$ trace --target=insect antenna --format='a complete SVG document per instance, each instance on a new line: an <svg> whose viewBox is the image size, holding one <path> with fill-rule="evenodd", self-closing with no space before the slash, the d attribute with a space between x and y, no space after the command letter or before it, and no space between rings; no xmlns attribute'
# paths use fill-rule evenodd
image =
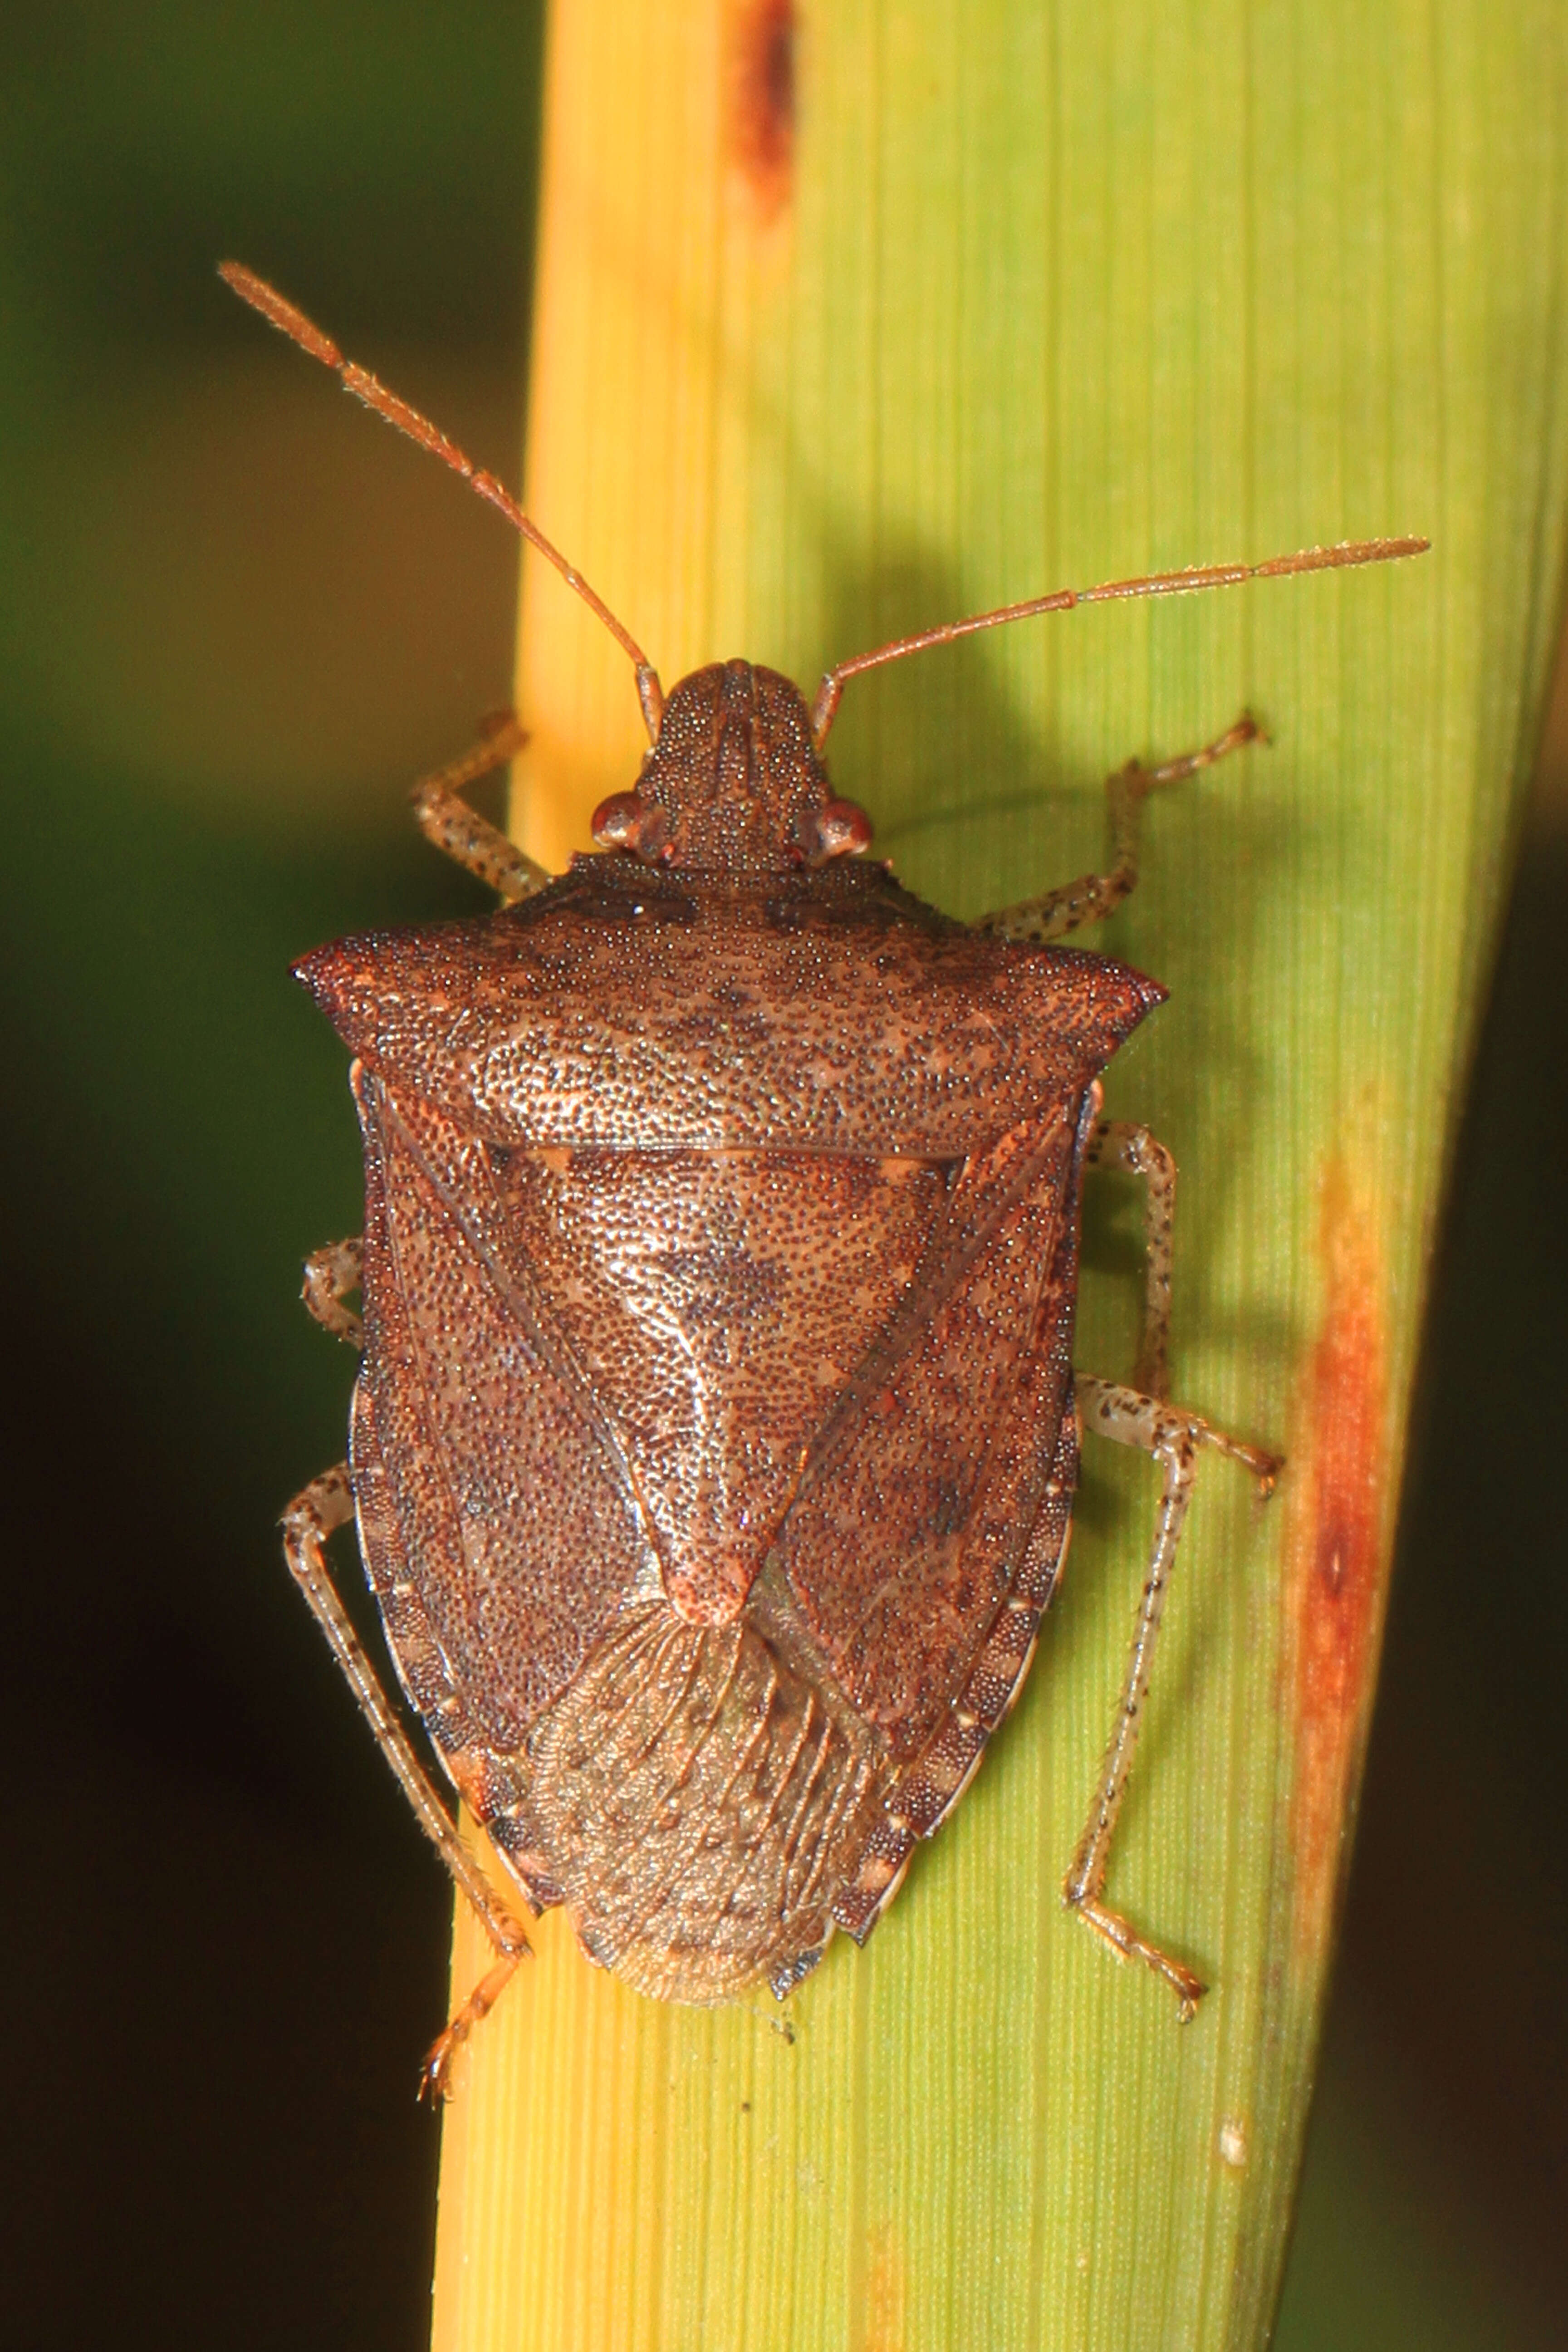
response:
<svg viewBox="0 0 1568 2352"><path fill-rule="evenodd" d="M985 629L1086 604L1189 593L1237 584L1249 580L1399 560L1424 552L1431 544L1425 537L1383 539L1310 548L1250 564L1221 564L1129 578L1079 589L1066 589L936 626L853 656L825 673L813 705L812 724L816 749L820 751L835 717L845 683L850 677Z"/></svg>
<svg viewBox="0 0 1568 2352"><path fill-rule="evenodd" d="M356 363L346 360L334 341L272 287L241 264L226 261L219 265L219 276L247 303L312 357L339 373L346 389L381 417L460 475L479 496L500 511L588 605L634 664L637 690L650 740L657 741L664 698L657 672L626 626L494 477L475 465L437 425Z"/></svg>

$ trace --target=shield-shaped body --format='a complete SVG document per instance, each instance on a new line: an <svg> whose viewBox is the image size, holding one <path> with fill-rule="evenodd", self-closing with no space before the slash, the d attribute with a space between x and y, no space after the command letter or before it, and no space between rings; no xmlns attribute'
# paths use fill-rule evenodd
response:
<svg viewBox="0 0 1568 2352"><path fill-rule="evenodd" d="M1141 798L1257 738L1248 715L1200 751L1111 779L1115 869L1003 909L970 933L849 859L870 843L866 813L834 794L821 755L847 678L1030 614L1411 556L1425 540L1378 540L1055 592L889 641L829 669L810 709L789 678L739 659L691 673L668 695L631 633L496 480L250 270L225 263L226 282L384 418L458 472L581 596L631 660L651 746L634 786L605 800L593 821L600 852L554 884L459 797L521 740L514 723L416 792L424 829L517 907L487 923L339 942L298 968L354 1051L367 1171L366 1231L310 1258L305 1297L327 1328L359 1337L345 1295L362 1286L365 1351L346 1465L314 1479L284 1513L285 1556L416 1814L490 1932L499 1958L430 2053L432 2089L528 1946L431 1789L334 1590L322 1547L353 1507L398 1673L444 1759L534 1906L568 1904L587 1953L660 1997L714 2001L763 1977L782 1993L808 1970L836 1924L863 1938L894 1893L912 1846L951 1811L1023 1678L1066 1544L1079 1441L1069 1360L1082 1174L1091 1145L1147 1181L1149 1262L1139 1390L1084 1380L1097 1428L1160 1459L1165 1486L1119 1719L1063 1898L1113 1951L1155 1969L1192 2015L1203 1984L1100 1898L1198 1450L1230 1454L1269 1492L1280 1462L1163 1399L1173 1162L1146 1129L1095 1126L1100 1068L1163 990L1121 965L1043 943L1110 911L1133 885Z"/></svg>
<svg viewBox="0 0 1568 2352"><path fill-rule="evenodd" d="M863 1938L893 1895L913 1845L949 1812L1022 1683L1065 1550L1078 1454L1070 1361L1082 1168L1105 1061L1163 991L1104 958L983 937L934 913L873 866L679 871L616 853L588 858L524 904L472 924L348 940L309 957L300 972L353 1050L366 1154L365 1354L353 1413L353 1482L364 1558L404 1685L453 1775L535 1907L566 1903L586 1953L656 1996L711 2002L763 1978L782 1991L811 1968L836 1924Z"/></svg>

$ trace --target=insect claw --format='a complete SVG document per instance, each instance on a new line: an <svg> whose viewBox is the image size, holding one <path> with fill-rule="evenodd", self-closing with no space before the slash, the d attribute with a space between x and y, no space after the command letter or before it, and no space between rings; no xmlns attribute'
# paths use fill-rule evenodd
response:
<svg viewBox="0 0 1568 2352"><path fill-rule="evenodd" d="M1205 1425L1202 1432L1203 1440L1246 1468L1258 1484L1259 1502L1267 1501L1273 1493L1285 1465L1286 1457L1244 1443Z"/></svg>
<svg viewBox="0 0 1568 2352"><path fill-rule="evenodd" d="M422 2064L417 2096L437 2105L452 2096L454 2066L458 2054L474 2029L489 2012L521 1961L531 1956L531 1948L517 1923L510 1923L511 1932L500 1949L498 1958L431 2047Z"/></svg>
<svg viewBox="0 0 1568 2352"><path fill-rule="evenodd" d="M432 2046L422 2063L416 2095L417 2102L437 2106L448 2103L454 2095L453 2068L458 2045L448 2029Z"/></svg>
<svg viewBox="0 0 1568 2352"><path fill-rule="evenodd" d="M1178 2024L1190 2023L1208 1988L1194 1974L1142 1936L1126 1918L1106 1907L1082 1885L1076 1867L1063 1887L1063 1901L1121 1961L1139 1958L1173 1989L1178 2000Z"/></svg>
<svg viewBox="0 0 1568 2352"><path fill-rule="evenodd" d="M498 744L504 740L510 752L522 748L529 740L528 731L521 727L515 709L507 706L485 714L479 722L479 737L488 743Z"/></svg>

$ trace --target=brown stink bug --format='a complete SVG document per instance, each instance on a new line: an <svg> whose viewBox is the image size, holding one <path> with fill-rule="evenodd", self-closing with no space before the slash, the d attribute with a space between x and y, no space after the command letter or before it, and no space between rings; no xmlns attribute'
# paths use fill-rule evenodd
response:
<svg viewBox="0 0 1568 2352"><path fill-rule="evenodd" d="M810 709L788 678L739 659L697 670L665 697L642 649L497 483L248 271L226 265L227 282L375 410L467 477L584 596L632 660L651 745L637 779L596 811L597 852L549 877L459 797L521 740L511 721L415 795L421 826L507 902L486 919L343 940L305 957L297 972L349 1045L365 1150L365 1234L310 1260L305 1298L323 1325L363 1347L347 1463L313 1482L285 1515L287 1559L423 1825L491 1934L499 1959L431 2052L426 2084L444 2089L452 2055L529 1946L463 1842L354 1635L325 1568L326 1538L353 1516L403 1689L532 1912L564 1903L586 1956L656 1998L711 2004L764 1979L781 1998L814 1968L836 1927L863 1941L895 1895L915 1845L948 1818L1023 1683L1068 1539L1081 1424L1152 1454L1164 1479L1151 1564L1112 1738L1064 1897L1115 1953L1148 1963L1191 2015L1203 1985L1101 1900L1165 1591L1200 1452L1229 1454L1268 1490L1279 1464L1164 1397L1174 1166L1146 1129L1101 1119L1100 1072L1164 991L1125 965L1051 942L1111 909L1134 885L1141 801L1256 737L1247 716L1203 751L1110 779L1113 867L967 926L937 913L867 860L868 818L832 792L820 755L847 677L976 629L1090 601L1183 591L1416 552L1424 541L1372 541L1039 597L886 646L830 670ZM1070 1364L1083 1174L1099 1161L1145 1180L1147 1272L1140 1360L1131 1386L1076 1372Z"/></svg>

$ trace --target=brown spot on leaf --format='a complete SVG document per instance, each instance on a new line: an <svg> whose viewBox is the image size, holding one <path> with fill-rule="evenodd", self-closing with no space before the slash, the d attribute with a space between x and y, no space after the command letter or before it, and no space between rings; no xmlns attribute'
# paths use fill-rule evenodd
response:
<svg viewBox="0 0 1568 2352"><path fill-rule="evenodd" d="M1291 1827L1297 1947L1317 1951L1331 1919L1349 1793L1363 1734L1384 1575L1386 1393L1385 1276L1375 1221L1344 1160L1336 1154L1324 1174L1320 1244L1326 1283L1323 1323L1307 1366L1289 1541L1289 1597L1294 1626L1294 1708L1297 1758Z"/></svg>
<svg viewBox="0 0 1568 2352"><path fill-rule="evenodd" d="M752 193L760 218L770 223L784 208L792 194L795 112L795 16L792 0L737 0L730 22L728 93L730 149L735 163Z"/></svg>

